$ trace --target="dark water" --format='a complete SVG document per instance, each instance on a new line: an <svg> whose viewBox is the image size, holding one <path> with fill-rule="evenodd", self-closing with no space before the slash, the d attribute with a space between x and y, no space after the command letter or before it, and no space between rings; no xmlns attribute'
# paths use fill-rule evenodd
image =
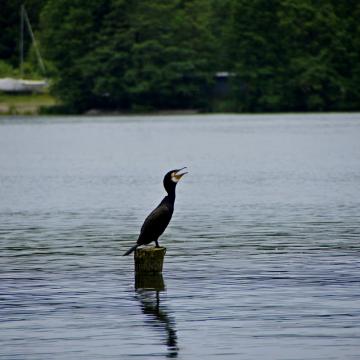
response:
<svg viewBox="0 0 360 360"><path fill-rule="evenodd" d="M0 359L144 359L148 358L213 359L360 359L360 114L338 114L327 115L225 116L21 119L3 118L0 122ZM132 257L120 256L135 241L143 219L163 196L162 177L167 170L188 165L190 173L178 185L176 209L172 223L160 241L168 249L162 278L134 280Z"/></svg>

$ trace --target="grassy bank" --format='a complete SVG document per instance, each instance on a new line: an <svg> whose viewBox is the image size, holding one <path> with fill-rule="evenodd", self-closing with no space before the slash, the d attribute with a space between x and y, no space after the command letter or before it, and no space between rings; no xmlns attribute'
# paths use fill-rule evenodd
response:
<svg viewBox="0 0 360 360"><path fill-rule="evenodd" d="M55 106L56 102L55 98L48 94L8 94L0 92L0 115L34 115L38 114L41 108Z"/></svg>

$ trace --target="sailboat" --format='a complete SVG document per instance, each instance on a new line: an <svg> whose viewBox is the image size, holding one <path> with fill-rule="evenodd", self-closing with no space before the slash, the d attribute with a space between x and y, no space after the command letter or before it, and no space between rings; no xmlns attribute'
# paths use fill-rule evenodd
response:
<svg viewBox="0 0 360 360"><path fill-rule="evenodd" d="M39 66L43 74L45 74L45 66L40 53L31 25L27 12L24 5L22 4L20 14L20 79L10 78L11 77L4 78L0 78L0 91L21 93L24 92L43 92L48 86L48 82L45 80L27 80L23 79L24 48L24 35L25 23L28 30L34 47Z"/></svg>

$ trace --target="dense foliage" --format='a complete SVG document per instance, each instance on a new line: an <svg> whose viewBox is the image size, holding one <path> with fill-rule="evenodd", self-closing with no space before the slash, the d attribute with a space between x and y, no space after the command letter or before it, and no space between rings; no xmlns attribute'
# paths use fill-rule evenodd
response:
<svg viewBox="0 0 360 360"><path fill-rule="evenodd" d="M47 0L0 0L0 60L5 61L11 66L18 66L19 62L20 15L21 4L25 4L30 18L34 32L38 29L40 12ZM24 43L25 49L28 50L31 44L29 36L26 36Z"/></svg>
<svg viewBox="0 0 360 360"><path fill-rule="evenodd" d="M233 60L233 69L238 75L234 83L234 88L238 110L253 111L264 111L283 110L287 111L359 109L360 99L358 74L360 69L359 22L355 20L360 10L360 3L349 1L339 7L338 2L305 0L300 1L286 0L236 0L233 5L228 48Z"/></svg>
<svg viewBox="0 0 360 360"><path fill-rule="evenodd" d="M353 0L342 1L328 0L109 0L28 0L27 7L40 36L42 49L51 71L54 94L58 96L69 111L78 112L93 108L148 110L153 109L199 108L207 110L248 111L303 111L360 110L360 2ZM0 36L0 58L14 64L16 53L13 39L18 28L17 9L21 0L1 0L0 25L6 29ZM230 73L228 92L220 96L215 92L216 72ZM41 20L38 28L39 12Z"/></svg>
<svg viewBox="0 0 360 360"><path fill-rule="evenodd" d="M210 7L207 1L172 1L156 0L140 1L118 0L93 0L82 6L83 2L79 0L50 0L42 13L44 31L42 40L46 50L45 56L54 62L57 70L54 91L74 110L84 110L89 107L103 107L129 109L187 108L203 106L211 79L211 48L212 40L208 24Z"/></svg>

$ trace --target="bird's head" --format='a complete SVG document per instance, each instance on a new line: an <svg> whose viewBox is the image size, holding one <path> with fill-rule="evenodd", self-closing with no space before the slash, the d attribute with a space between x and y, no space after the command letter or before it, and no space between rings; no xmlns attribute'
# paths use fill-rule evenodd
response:
<svg viewBox="0 0 360 360"><path fill-rule="evenodd" d="M170 192L174 190L177 184L182 177L184 175L188 173L186 172L180 172L185 169L187 168L185 166L184 168L172 170L167 173L164 178L163 182L165 190L169 193Z"/></svg>

